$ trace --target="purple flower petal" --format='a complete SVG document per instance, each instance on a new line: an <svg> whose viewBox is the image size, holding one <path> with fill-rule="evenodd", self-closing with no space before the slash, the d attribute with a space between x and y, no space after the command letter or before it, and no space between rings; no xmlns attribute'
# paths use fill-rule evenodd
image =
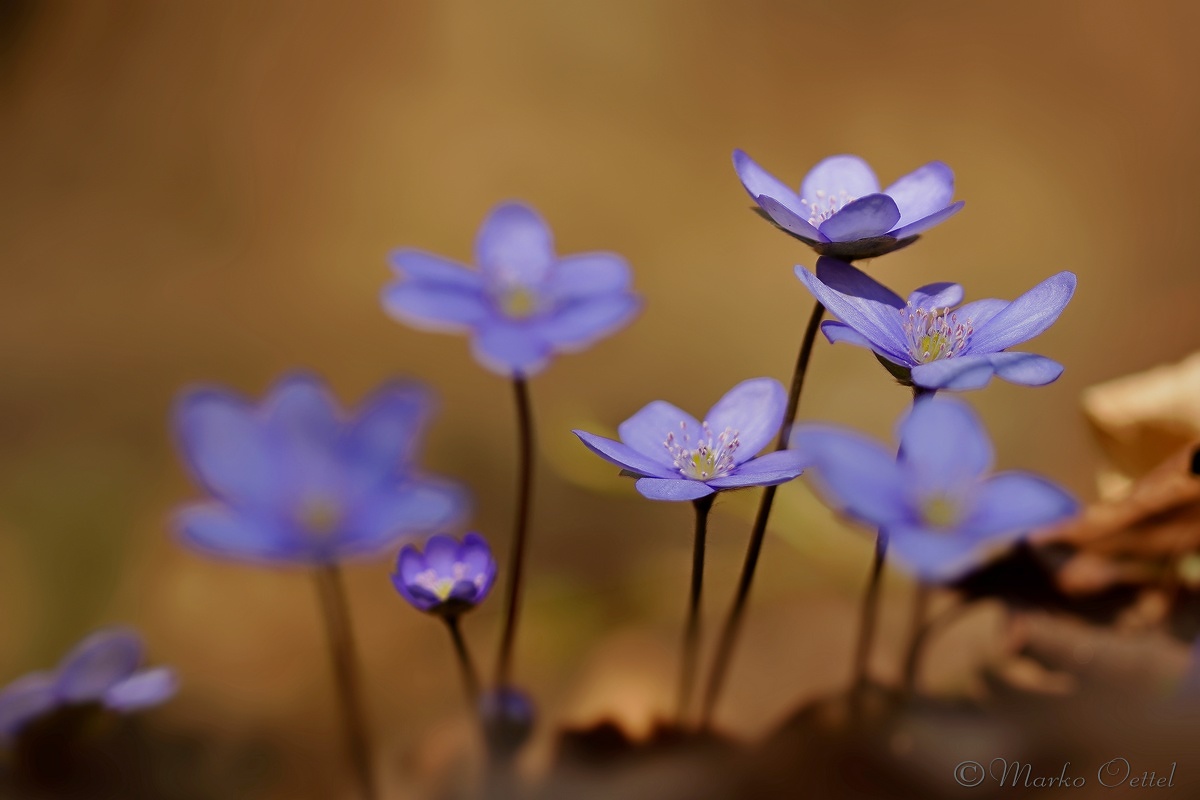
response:
<svg viewBox="0 0 1200 800"><path fill-rule="evenodd" d="M383 306L390 316L419 330L441 332L454 332L466 330L489 318L493 314L491 302L481 288L420 281L406 281L389 286L383 293Z"/></svg>
<svg viewBox="0 0 1200 800"><path fill-rule="evenodd" d="M916 525L895 525L886 530L889 541L888 555L903 568L925 582L945 582L954 580L984 561L989 551L998 550L1006 543L999 541L984 543L960 533L932 530Z"/></svg>
<svg viewBox="0 0 1200 800"><path fill-rule="evenodd" d="M546 288L547 294L557 302L627 292L631 285L631 270L625 259L613 253L595 252L562 257L549 276Z"/></svg>
<svg viewBox="0 0 1200 800"><path fill-rule="evenodd" d="M897 311L905 308L906 303L900 296L861 270L848 263L829 257L818 258L815 274L827 287L851 298L869 300ZM899 319L897 314L886 313L886 320Z"/></svg>
<svg viewBox="0 0 1200 800"><path fill-rule="evenodd" d="M396 273L410 282L426 284L436 284L466 290L483 291L482 274L459 263L424 251L409 249L402 249L393 252L389 259Z"/></svg>
<svg viewBox="0 0 1200 800"><path fill-rule="evenodd" d="M635 484L637 491L648 499L667 501L685 501L697 499L714 493L714 489L700 481L684 479L666 479L650 477L638 479Z"/></svg>
<svg viewBox="0 0 1200 800"><path fill-rule="evenodd" d="M393 575L393 583L399 594L411 605L420 611L427 612L442 604L443 600L431 591L415 583L400 584Z"/></svg>
<svg viewBox="0 0 1200 800"><path fill-rule="evenodd" d="M803 210L799 194L765 170L739 148L733 151L733 163L739 178L751 198L756 199L761 195L765 195L776 200L799 215Z"/></svg>
<svg viewBox="0 0 1200 800"><path fill-rule="evenodd" d="M69 702L98 700L115 684L127 678L135 672L142 658L143 650L139 637L133 631L122 629L109 629L92 634L77 645L63 660L59 668L55 691L60 699Z"/></svg>
<svg viewBox="0 0 1200 800"><path fill-rule="evenodd" d="M185 545L210 555L265 564L277 561L304 559L305 543L279 527L277 521L264 517L257 517L247 512L241 513L221 504L205 503L184 507L175 515L174 526Z"/></svg>
<svg viewBox="0 0 1200 800"><path fill-rule="evenodd" d="M747 486L762 486L779 484L793 479L801 474L809 461L801 452L794 450L783 450L769 453L741 464L733 474L707 481L708 485L714 488L733 488Z"/></svg>
<svg viewBox="0 0 1200 800"><path fill-rule="evenodd" d="M885 194L870 194L847 204L817 227L821 234L834 242L847 242L880 236L889 232L900 218L900 213L892 199Z"/></svg>
<svg viewBox="0 0 1200 800"><path fill-rule="evenodd" d="M968 391L982 388L988 384L995 373L995 369L988 355L968 355L933 361L911 367L911 378L914 384L929 389L942 389L952 391Z"/></svg>
<svg viewBox="0 0 1200 800"><path fill-rule="evenodd" d="M673 474L676 468L673 457L668 451L665 444L667 435L672 432L679 439L685 431L692 437L698 436L701 429L701 423L688 413L670 403L659 400L648 404L618 426L618 433L622 442L645 458L660 466L660 473L629 467L635 471L651 475L660 474L663 467L668 471L665 475Z"/></svg>
<svg viewBox="0 0 1200 800"><path fill-rule="evenodd" d="M957 213L964 205L964 201L959 201L935 213L892 230L889 235L899 239L915 236L939 224Z"/></svg>
<svg viewBox="0 0 1200 800"><path fill-rule="evenodd" d="M1012 532L1023 534L1069 518L1077 513L1079 507L1077 501L1059 487L1033 474L1015 471L996 474L984 483L976 495L970 516L963 526L974 538L990 538L1003 533Z"/></svg>
<svg viewBox="0 0 1200 800"><path fill-rule="evenodd" d="M1015 300L994 316L982 327L976 329L969 345L970 353L994 353L1024 342L1043 332L1055 322L1073 295L1078 280L1072 272L1063 271L1045 280Z"/></svg>
<svg viewBox="0 0 1200 800"><path fill-rule="evenodd" d="M518 376L529 377L539 372L548 364L552 348L536 327L494 320L477 332L472 341L472 351L477 360L487 368L506 377Z"/></svg>
<svg viewBox="0 0 1200 800"><path fill-rule="evenodd" d="M970 322L975 331L982 328L990 319L1009 305L1010 301L995 299L981 299L964 304L956 310L956 314L961 321Z"/></svg>
<svg viewBox="0 0 1200 800"><path fill-rule="evenodd" d="M853 329L841 322L829 320L822 323L821 330L831 344L842 342L868 349L874 350L872 343Z"/></svg>
<svg viewBox="0 0 1200 800"><path fill-rule="evenodd" d="M336 540L336 556L341 557L372 555L388 548L400 537L422 534L448 526L464 514L469 504L468 496L458 485L448 482L419 479L410 479L395 487L389 487L368 499L355 512Z"/></svg>
<svg viewBox="0 0 1200 800"><path fill-rule="evenodd" d="M172 415L180 449L194 477L212 494L229 502L249 507L260 508L271 504L277 494L275 462L255 412L241 397L223 390L206 388L187 392L177 404Z"/></svg>
<svg viewBox="0 0 1200 800"><path fill-rule="evenodd" d="M901 212L900 225L904 225L921 220L947 207L953 198L954 188L954 172L942 162L933 161L902 177L889 186L884 192L894 200Z"/></svg>
<svg viewBox="0 0 1200 800"><path fill-rule="evenodd" d="M934 397L919 400L899 424L900 458L919 483L919 490L943 490L975 481L990 469L994 456L992 444L978 417L966 402L949 398Z"/></svg>
<svg viewBox="0 0 1200 800"><path fill-rule="evenodd" d="M178 679L176 674L171 668L159 667L141 671L114 685L104 694L103 701L107 707L120 712L130 712L159 705L174 696L178 689Z"/></svg>
<svg viewBox="0 0 1200 800"><path fill-rule="evenodd" d="M1039 386L1048 384L1056 380L1065 371L1061 364L1043 356L1028 353L1014 352L1003 352L989 356L997 376L1011 383L1030 386Z"/></svg>
<svg viewBox="0 0 1200 800"><path fill-rule="evenodd" d="M414 583L418 575L426 569L425 557L412 545L405 545L401 550L397 558L395 570L393 574L393 582L398 588L403 584L410 584Z"/></svg>
<svg viewBox="0 0 1200 800"><path fill-rule="evenodd" d="M457 580L450 590L446 600L460 602L474 605L483 599L477 586L472 580Z"/></svg>
<svg viewBox="0 0 1200 800"><path fill-rule="evenodd" d="M284 378L270 390L259 411L263 419L265 432L278 455L276 459L299 472L309 467L321 471L327 469L342 428L336 403L323 383L305 373ZM296 464L300 460L317 460L317 465Z"/></svg>
<svg viewBox="0 0 1200 800"><path fill-rule="evenodd" d="M741 382L724 395L709 411L705 419L715 436L728 428L738 432L739 446L734 463L742 463L750 459L774 439L782 423L787 401L786 392L779 382L770 378L757 378Z"/></svg>
<svg viewBox="0 0 1200 800"><path fill-rule="evenodd" d="M517 202L508 202L498 206L490 212L477 236L475 245L476 261L489 281L512 282L528 286L539 284L546 276L555 262L553 236L549 228L537 212L528 206Z"/></svg>
<svg viewBox="0 0 1200 800"><path fill-rule="evenodd" d="M0 695L0 737L9 737L14 735L29 722L47 713L56 707L58 702L55 692L55 676L45 673L33 673L18 679L4 688Z"/></svg>
<svg viewBox="0 0 1200 800"><path fill-rule="evenodd" d="M622 443L579 430L572 431L587 448L611 463L640 475L659 477L668 477L677 473L672 467L666 466L658 460L651 459L644 454ZM666 461L671 464L669 456Z"/></svg>
<svg viewBox="0 0 1200 800"><path fill-rule="evenodd" d="M415 453L421 433L431 414L434 401L432 395L423 385L409 382L395 382L382 386L364 401L343 433L338 447L347 471L359 494L378 488L380 484L408 470Z"/></svg>
<svg viewBox="0 0 1200 800"><path fill-rule="evenodd" d="M809 222L787 206L782 202L768 195L761 195L756 199L759 205L777 225L801 239L811 243L828 242L828 238Z"/></svg>
<svg viewBox="0 0 1200 800"><path fill-rule="evenodd" d="M865 196L878 193L880 189L878 181L870 167L861 158L851 155L836 155L824 159L811 169L802 182L800 194L802 199L810 204L819 203L822 196L835 198L845 195L852 198L861 198Z"/></svg>
<svg viewBox="0 0 1200 800"><path fill-rule="evenodd" d="M483 580L478 592L481 599L490 591L497 574L497 564L485 539L477 534L469 532L464 538L459 551L458 560L466 565L468 577L473 579L477 576L482 576Z"/></svg>
<svg viewBox="0 0 1200 800"><path fill-rule="evenodd" d="M912 359L908 354L898 309L903 307L903 302L896 298L897 307L873 299L845 294L835 289L802 267L796 266L796 275L815 297L843 322L870 341L873 349L897 363L912 364ZM838 276L840 285L847 286L852 281L840 279L854 277L859 271L841 262L822 260L818 263L824 277ZM861 290L879 296L885 288L862 275L863 280L853 280L854 285L861 285Z"/></svg>
<svg viewBox="0 0 1200 800"><path fill-rule="evenodd" d="M629 293L621 293L570 302L554 310L536 324L541 336L552 344L556 350L563 351L579 350L616 331L631 321L639 311L641 303L638 297Z"/></svg>
<svg viewBox="0 0 1200 800"><path fill-rule="evenodd" d="M427 568L432 569L439 578L450 577L453 573L454 565L457 559L459 544L453 537L443 534L439 534L430 537L425 544L424 552Z"/></svg>
<svg viewBox="0 0 1200 800"><path fill-rule="evenodd" d="M816 488L829 504L854 517L877 526L887 525L910 518L912 511L904 475L893 454L877 442L851 431L826 426L802 425L795 429L791 438L792 449L800 452L805 462L812 467L808 474L813 477Z"/></svg>
<svg viewBox="0 0 1200 800"><path fill-rule="evenodd" d="M908 298L908 305L914 308L929 310L950 308L962 302L964 294L962 286L954 283L942 282L927 285L914 290Z"/></svg>

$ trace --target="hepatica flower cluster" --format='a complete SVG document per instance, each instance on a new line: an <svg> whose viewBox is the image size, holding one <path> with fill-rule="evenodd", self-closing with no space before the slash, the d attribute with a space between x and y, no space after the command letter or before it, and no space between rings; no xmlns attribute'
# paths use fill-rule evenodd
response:
<svg viewBox="0 0 1200 800"><path fill-rule="evenodd" d="M560 441L571 435L652 501L690 501L695 511L694 544L675 724L688 728L693 678L708 674L700 723L710 724L748 599L777 488L800 476L837 513L877 532L876 564L865 601L853 692L864 683L878 583L885 559L928 586L956 580L1031 532L1076 513L1077 504L1050 480L1024 471L993 471L994 452L982 423L966 402L937 392L982 389L994 378L1036 387L1058 379L1064 367L1047 356L1012 350L1048 329L1065 309L1076 288L1076 275L1059 271L1014 300L981 299L964 303L964 289L955 281L925 285L903 297L849 263L903 248L962 209L949 166L933 161L881 188L873 171L858 156L840 155L821 160L795 190L736 150L735 174L765 217L821 254L814 272L797 265L795 274L817 301L795 371L785 384L774 376L741 380L739 360L711 366L736 384L699 418L688 411L705 399L679 392L674 405L645 390L643 407L616 427L616 439L566 427L540 432L539 439ZM480 533L457 534L468 509L468 489L423 467L422 441L434 415L433 389L417 381L387 381L348 411L321 378L305 373L288 374L259 397L212 384L182 392L170 415L170 428L197 495L176 510L170 524L180 543L202 554L263 567L289 567L315 576L347 740L361 797L378 798L368 717L360 705L352 629L338 565L349 559L384 556L392 560L391 585L405 603L446 623L470 705L495 764L512 757L535 725L534 700L510 678L523 585L540 579L521 569L535 518L534 415L528 382L561 354L579 352L626 327L642 309L629 262L607 250L559 256L549 224L531 206L510 200L494 207L476 233L472 266L410 246L391 253L392 281L381 286L383 311L411 329L464 333L478 363L513 383L517 414L515 463L488 471L518 478L510 556L500 559ZM86 639L54 670L27 675L0 692L0 733L12 740L33 722L66 706L87 705L124 713L152 706L175 694L174 672L142 668L142 643L132 631L109 630ZM898 449L849 430L796 416L817 329L826 311L825 338L871 350L897 380L914 388L913 406L898 423ZM703 570L709 512L717 495L731 490L762 490L747 554L710 671L699 669ZM494 679L482 680L459 620L486 600L502 574L507 591ZM686 375L667 374L662 379L686 386Z"/></svg>

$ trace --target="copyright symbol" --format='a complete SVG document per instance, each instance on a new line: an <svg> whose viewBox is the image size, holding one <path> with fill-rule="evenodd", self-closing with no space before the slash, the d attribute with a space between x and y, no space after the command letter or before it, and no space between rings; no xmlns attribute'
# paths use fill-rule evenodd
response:
<svg viewBox="0 0 1200 800"><path fill-rule="evenodd" d="M954 777L957 783L965 787L974 787L979 785L985 780L986 774L984 767L978 762L970 760L959 763L954 770Z"/></svg>

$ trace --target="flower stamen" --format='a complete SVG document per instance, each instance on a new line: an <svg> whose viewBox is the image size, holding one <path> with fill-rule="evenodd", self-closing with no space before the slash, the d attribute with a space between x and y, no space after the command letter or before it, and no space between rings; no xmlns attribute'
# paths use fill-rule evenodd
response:
<svg viewBox="0 0 1200 800"><path fill-rule="evenodd" d="M740 445L738 431L728 427L715 437L707 421L701 424L700 437L693 443L686 421L681 421L679 435L669 431L663 444L673 459L675 467L683 477L703 481L727 475L736 464L735 454Z"/></svg>
<svg viewBox="0 0 1200 800"><path fill-rule="evenodd" d="M818 189L815 193L815 198L811 201L802 198L801 203L808 208L809 214L808 222L815 227L827 220L849 203L857 199L843 189L836 194L828 193L824 190Z"/></svg>
<svg viewBox="0 0 1200 800"><path fill-rule="evenodd" d="M973 333L973 328L970 320L960 321L955 313L946 308L926 310L908 305L900 311L901 323L907 339L909 353L916 362L922 364L937 360L955 357L966 348Z"/></svg>

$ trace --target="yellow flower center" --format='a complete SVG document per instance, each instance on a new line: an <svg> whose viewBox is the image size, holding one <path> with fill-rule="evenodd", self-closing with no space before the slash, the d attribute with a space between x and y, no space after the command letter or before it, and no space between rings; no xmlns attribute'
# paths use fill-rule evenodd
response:
<svg viewBox="0 0 1200 800"><path fill-rule="evenodd" d="M921 514L925 523L934 528L947 529L952 527L960 521L962 513L961 504L952 498L942 495L936 495L925 500L921 506Z"/></svg>

